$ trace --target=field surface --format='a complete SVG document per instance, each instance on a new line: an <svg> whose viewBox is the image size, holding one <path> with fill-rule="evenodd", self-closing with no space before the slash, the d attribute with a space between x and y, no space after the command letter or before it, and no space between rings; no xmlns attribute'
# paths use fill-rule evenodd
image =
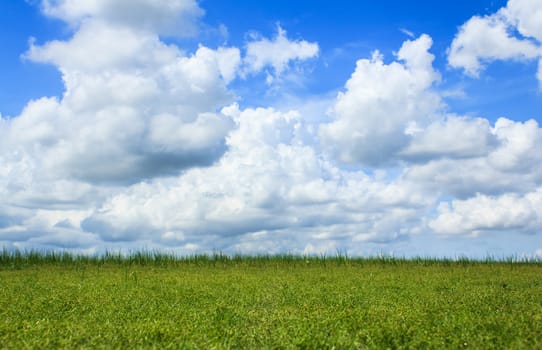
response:
<svg viewBox="0 0 542 350"><path fill-rule="evenodd" d="M542 262L493 262L375 259L267 257L251 258L203 257L180 260L156 255L94 259L68 256L17 256L4 253L0 259L0 349L67 348L185 348L220 349L224 348L283 349L295 348L384 349L468 348L473 349L542 349Z"/></svg>

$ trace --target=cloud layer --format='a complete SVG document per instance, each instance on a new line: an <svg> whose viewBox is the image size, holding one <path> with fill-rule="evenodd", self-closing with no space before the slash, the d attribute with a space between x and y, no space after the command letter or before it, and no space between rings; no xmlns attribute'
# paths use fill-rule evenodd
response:
<svg viewBox="0 0 542 350"><path fill-rule="evenodd" d="M279 25L275 38L251 37L243 47L199 47L192 52L165 40L164 36L195 36L204 11L192 0L160 1L93 1L43 0L42 13L65 21L74 32L67 40L54 40L38 45L32 42L24 57L34 62L54 65L62 74L65 90L61 98L45 97L30 101L18 117L0 120L0 244L19 247L61 247L91 251L109 248L172 248L185 253L218 250L247 253L366 253L368 245L377 249L425 235L444 237L476 237L504 232L513 235L537 235L542 228L542 130L535 120L520 122L502 118L495 121L452 113L439 87L442 73L433 66L432 38L427 34L405 41L391 59L376 51L370 57L359 59L348 81L327 107L325 122L298 109L283 109L273 106L242 108L242 99L231 86L266 73L268 85L287 71L319 56L319 43L291 39ZM472 18L461 27L448 52L449 64L475 77L482 74L484 66L495 60L538 60L542 57L538 1L512 0L495 15Z"/></svg>

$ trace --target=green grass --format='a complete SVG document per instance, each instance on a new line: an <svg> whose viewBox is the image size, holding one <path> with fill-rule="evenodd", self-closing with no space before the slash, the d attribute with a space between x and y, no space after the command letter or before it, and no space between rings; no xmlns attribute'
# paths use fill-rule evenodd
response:
<svg viewBox="0 0 542 350"><path fill-rule="evenodd" d="M542 263L538 260L460 260L374 258L352 259L345 256L327 257L268 256L248 257L214 254L180 258L155 252L138 252L130 255L112 254L97 257L79 256L61 253L11 252L4 250L0 255L0 349L46 348L279 348L329 348L390 349L401 348L542 349Z"/></svg>

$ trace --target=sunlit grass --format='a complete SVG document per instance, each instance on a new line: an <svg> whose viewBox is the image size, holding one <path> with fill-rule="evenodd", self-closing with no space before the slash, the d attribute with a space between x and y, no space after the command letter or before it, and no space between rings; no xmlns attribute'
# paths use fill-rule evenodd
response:
<svg viewBox="0 0 542 350"><path fill-rule="evenodd" d="M223 254L184 256L148 251L129 254L109 253L98 256L88 256L54 252L20 252L3 250L0 259L0 348L14 349L29 348L306 348L314 349L325 348L466 348L483 349L542 348L542 261L535 259L405 259L386 256L367 258L350 258L343 254L332 256L231 256Z"/></svg>

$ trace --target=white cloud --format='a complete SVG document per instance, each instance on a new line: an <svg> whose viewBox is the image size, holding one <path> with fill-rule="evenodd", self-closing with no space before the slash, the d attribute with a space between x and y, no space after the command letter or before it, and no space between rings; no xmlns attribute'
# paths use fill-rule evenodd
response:
<svg viewBox="0 0 542 350"><path fill-rule="evenodd" d="M3 146L7 149L15 149L39 161L35 171L53 174L64 179L74 179L92 183L132 183L157 176L170 175L191 167L213 164L225 151L225 138L233 123L228 117L215 112L221 107L232 102L234 97L226 85L235 77L241 58L238 48L219 48L215 51L201 45L193 55L186 55L175 46L163 43L156 33L139 31L130 27L115 25L93 17L84 21L72 37L65 41L52 41L40 46L31 45L26 57L34 61L53 64L61 71L66 89L61 100L43 98L29 103L20 116L11 120L4 129ZM57 5L72 7L74 3L64 2ZM90 11L97 16L103 13Z"/></svg>
<svg viewBox="0 0 542 350"><path fill-rule="evenodd" d="M480 156L487 155L496 143L495 137L491 133L491 128L488 121L482 118L474 119L469 119L464 117L450 116L446 119L437 121L427 126L427 128L418 130L412 133L413 137L411 143L401 152L401 156L407 159L418 161L444 157L457 158L469 158Z"/></svg>
<svg viewBox="0 0 542 350"><path fill-rule="evenodd" d="M426 189L432 189L446 195L462 198L468 198L474 196L478 193L490 195L499 195L505 193L516 193L521 194L533 191L542 183L542 157L539 150L542 145L542 131L534 119L523 123L501 118L496 122L489 135L482 129L479 135L481 139L491 140L492 142L480 145L479 154L471 153L476 150L476 139L469 152L471 156L467 158L453 157L428 159L423 163L412 165L406 172L406 179L413 182L417 182ZM456 135L458 142L467 142L468 137Z"/></svg>
<svg viewBox="0 0 542 350"><path fill-rule="evenodd" d="M542 42L542 5L540 1L536 0L509 0L506 7L502 9L504 16L513 23L513 24L522 35L526 37L531 37L536 39L540 42Z"/></svg>
<svg viewBox="0 0 542 350"><path fill-rule="evenodd" d="M523 123L519 122L514 122L504 118L499 118L495 124L493 132L502 145L489 155L489 161L492 166L500 170L510 172L523 172L528 174L532 174L542 160L542 156L539 151L542 146L542 131L535 120L529 120Z"/></svg>
<svg viewBox="0 0 542 350"><path fill-rule="evenodd" d="M248 42L246 46L246 55L244 59L245 69L247 73L256 73L261 71L267 67L273 67L275 77L280 76L290 66L291 62L301 61L316 57L319 52L319 47L317 43L313 43L302 40L292 41L288 39L286 31L277 25L277 36L272 40L265 38ZM268 83L272 82L273 76L268 75Z"/></svg>
<svg viewBox="0 0 542 350"><path fill-rule="evenodd" d="M398 60L386 65L378 52L374 53L372 59L362 59L357 62L356 70L346 84L346 91L339 94L331 113L333 120L330 124L320 126L320 134L324 143L338 159L346 163L360 163L374 166L393 162L396 156L410 142L410 137L405 131L414 122L425 124L435 117L442 103L439 96L431 90L432 85L439 80L441 76L432 68L433 55L428 52L432 44L431 38L425 34L417 39L405 42L397 54Z"/></svg>
<svg viewBox="0 0 542 350"><path fill-rule="evenodd" d="M195 34L196 28L196 20L204 13L195 0L68 0L42 0L42 10L46 15L60 19L76 26L88 20L97 18L110 24L128 26L139 30L143 29L162 34L182 36Z"/></svg>
<svg viewBox="0 0 542 350"><path fill-rule="evenodd" d="M94 208L127 185L156 177L173 175L195 166L209 166L226 151L226 137L234 122L216 110L234 101L234 96L226 86L236 75L241 60L239 49L222 47L215 50L201 46L192 54L186 54L176 46L164 44L158 34L163 33L162 22L197 15L196 11L190 16L191 1L158 2L154 1L121 2L103 1L51 1L43 4L45 12L74 24L74 35L66 40L47 42L40 46L32 44L25 56L29 60L55 65L62 74L65 90L61 98L42 98L29 102L20 115L0 122L0 183L2 230L0 241L7 237L14 241L65 246L70 239L83 245L99 245L96 236L81 231L80 222ZM145 12L149 15L140 26L136 23ZM190 30L180 25L177 30ZM53 219L43 219L53 214Z"/></svg>
<svg viewBox="0 0 542 350"><path fill-rule="evenodd" d="M535 59L542 56L542 45L541 41L542 3L536 0L510 0L506 6L493 15L483 17L475 16L462 25L452 43L448 53L448 62L452 67L461 68L468 74L477 77L484 68L485 63L497 60L518 60L523 61ZM514 30L518 31L521 35L515 35Z"/></svg>
<svg viewBox="0 0 542 350"><path fill-rule="evenodd" d="M236 121L237 127L228 138L228 151L218 163L210 168L189 170L177 180L140 184L114 197L82 224L85 229L98 234L105 240L136 240L142 231L149 232L153 240L167 245L172 236L177 237L177 243L214 242L215 247L231 251L243 247L244 251L260 251L262 246L273 251L296 250L300 252L311 245L331 244L335 247L347 247L353 242L393 240L407 233L419 212L428 203L426 199L397 184L387 184L373 180L360 172L343 172L317 155L312 147L297 144L296 130L302 127L300 116L295 112L282 113L269 109L249 109L241 111L235 106L223 110Z"/></svg>
<svg viewBox="0 0 542 350"><path fill-rule="evenodd" d="M415 36L415 34L411 31L407 29L403 28L400 28L399 30L410 38L414 38Z"/></svg>
<svg viewBox="0 0 542 350"><path fill-rule="evenodd" d="M95 20L85 22L75 33L73 37L66 41L55 40L47 43L42 46L35 46L32 42L28 52L25 57L34 61L53 64L63 71L75 71L98 72L111 69L128 70L151 64L163 64L172 60L181 53L176 48L168 46L159 41L156 33L139 31L128 27L116 26L100 21Z"/></svg>
<svg viewBox="0 0 542 350"><path fill-rule="evenodd" d="M542 191L540 188L523 196L515 194L505 194L498 196L477 195L466 200L454 200L449 204L442 203L439 207L439 213L437 218L428 224L436 233L449 235L458 234L478 234L487 231L503 230L510 231L520 231L528 233L536 233L542 229Z"/></svg>

